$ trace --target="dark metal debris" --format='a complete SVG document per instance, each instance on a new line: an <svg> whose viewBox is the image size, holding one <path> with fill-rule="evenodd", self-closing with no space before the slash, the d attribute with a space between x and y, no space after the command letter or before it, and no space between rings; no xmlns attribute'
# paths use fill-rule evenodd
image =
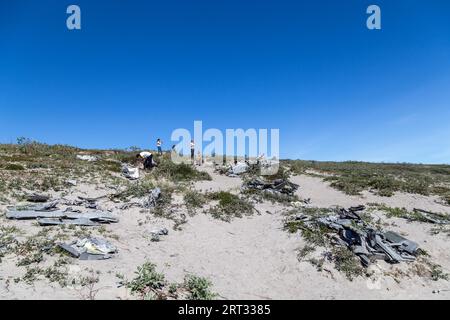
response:
<svg viewBox="0 0 450 320"><path fill-rule="evenodd" d="M6 212L6 217L9 219L23 220L30 219L36 219L40 225L50 225L71 224L87 226L95 226L102 223L115 223L119 221L118 218L112 215L108 212L98 211L100 212L74 213L63 211L33 211L29 210L21 211L14 210Z"/></svg>
<svg viewBox="0 0 450 320"><path fill-rule="evenodd" d="M31 194L33 195L28 195L26 196L26 200L30 202L42 202L40 203L47 202L50 198L50 197L45 195Z"/></svg>
<svg viewBox="0 0 450 320"><path fill-rule="evenodd" d="M67 244L61 243L57 246L68 253L72 256L81 260L103 260L111 258L113 254L117 252L117 248L109 242L105 240L91 237L92 238L86 238Z"/></svg>
<svg viewBox="0 0 450 320"><path fill-rule="evenodd" d="M244 183L243 188L245 190L261 190L275 192L290 195L294 195L295 191L299 188L299 186L285 179L278 179L271 182L267 182L259 178L255 178Z"/></svg>
<svg viewBox="0 0 450 320"><path fill-rule="evenodd" d="M450 220L449 217L438 213L427 211L420 209L414 209L414 212L420 214L423 219L426 220L431 223L443 225L448 224L450 224Z"/></svg>
<svg viewBox="0 0 450 320"><path fill-rule="evenodd" d="M341 209L327 216L319 217L314 217L303 214L296 216L294 220L302 221L307 228L314 232L316 226L325 226L331 231L335 232L336 236L332 237L332 244L345 246L360 258L362 264L367 267L375 260L382 259L391 263L407 262L414 261L419 249L418 244L403 237L391 231L385 232L376 229L362 220L360 212L366 209L364 206L360 206L347 209Z"/></svg>

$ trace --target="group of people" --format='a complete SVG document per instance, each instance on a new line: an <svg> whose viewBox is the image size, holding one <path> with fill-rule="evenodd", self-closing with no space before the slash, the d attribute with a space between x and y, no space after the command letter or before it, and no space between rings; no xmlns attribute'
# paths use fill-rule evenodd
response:
<svg viewBox="0 0 450 320"><path fill-rule="evenodd" d="M152 169L152 168L157 166L157 164L154 159L152 153L147 151L143 151L138 154L135 156L139 159L143 161L144 170L145 169ZM192 163L194 163L195 153L195 145L194 140L191 140L190 144L191 158ZM162 141L159 137L156 142L157 151L158 155L163 155L162 146ZM198 153L198 157L200 157L200 162L197 158L197 164L201 166L202 159L200 151ZM172 152L178 152L176 151L176 147L174 144L172 147Z"/></svg>

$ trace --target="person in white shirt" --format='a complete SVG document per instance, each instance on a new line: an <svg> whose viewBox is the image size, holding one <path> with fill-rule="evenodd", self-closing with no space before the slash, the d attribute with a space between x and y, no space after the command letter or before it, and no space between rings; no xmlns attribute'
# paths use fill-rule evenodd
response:
<svg viewBox="0 0 450 320"><path fill-rule="evenodd" d="M138 157L142 157L140 158L144 159L152 155L152 153L147 151L142 151L144 152L140 152L138 156Z"/></svg>
<svg viewBox="0 0 450 320"><path fill-rule="evenodd" d="M162 143L161 139L158 138L156 143L157 145L158 154L161 155L163 154L162 149Z"/></svg>
<svg viewBox="0 0 450 320"><path fill-rule="evenodd" d="M147 151L144 151L137 154L137 158L144 160L143 161L144 169L151 169L156 166L156 164L153 159L153 155L152 153Z"/></svg>

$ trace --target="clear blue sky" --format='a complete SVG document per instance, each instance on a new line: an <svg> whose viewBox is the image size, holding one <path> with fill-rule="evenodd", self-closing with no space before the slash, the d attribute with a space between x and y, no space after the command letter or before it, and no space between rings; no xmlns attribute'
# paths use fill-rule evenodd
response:
<svg viewBox="0 0 450 320"><path fill-rule="evenodd" d="M194 120L202 120L206 128L280 128L282 157L322 160L352 160L436 163L450 163L450 1L400 0L391 1L337 0L330 1L238 0L141 0L96 0L50 1L0 0L0 142L12 142L20 135L48 143L59 143L87 147L110 148L136 146L154 149L156 137L161 137L169 148L171 131L176 128L192 128ZM382 12L382 31L369 31L366 27L366 7L371 4L380 5ZM66 27L66 7L71 4L80 5L82 13L82 31L69 31Z"/></svg>

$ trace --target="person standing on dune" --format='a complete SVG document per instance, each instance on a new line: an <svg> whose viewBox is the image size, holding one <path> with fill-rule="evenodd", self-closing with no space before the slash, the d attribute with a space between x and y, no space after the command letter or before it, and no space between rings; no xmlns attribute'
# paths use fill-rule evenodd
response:
<svg viewBox="0 0 450 320"><path fill-rule="evenodd" d="M162 155L163 154L162 151L162 142L160 138L158 138L156 143L157 145L158 155Z"/></svg>
<svg viewBox="0 0 450 320"><path fill-rule="evenodd" d="M191 140L190 146L191 154L191 160L194 165L195 151L195 145L194 140Z"/></svg>

